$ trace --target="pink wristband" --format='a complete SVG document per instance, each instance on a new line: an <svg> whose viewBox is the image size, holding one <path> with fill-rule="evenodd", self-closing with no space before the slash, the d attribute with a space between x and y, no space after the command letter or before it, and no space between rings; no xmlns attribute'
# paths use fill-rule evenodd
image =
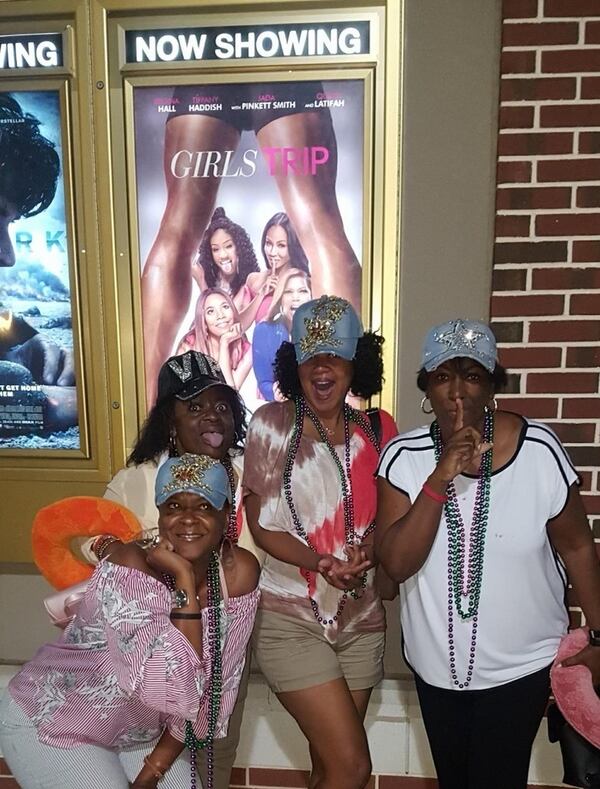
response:
<svg viewBox="0 0 600 789"><path fill-rule="evenodd" d="M422 487L423 493L428 497L438 503L444 503L448 501L448 496L440 494L435 491L425 482Z"/></svg>

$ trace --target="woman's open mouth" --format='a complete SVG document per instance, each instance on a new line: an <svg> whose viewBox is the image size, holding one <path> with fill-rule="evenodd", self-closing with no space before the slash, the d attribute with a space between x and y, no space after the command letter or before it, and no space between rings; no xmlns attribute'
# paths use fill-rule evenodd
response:
<svg viewBox="0 0 600 789"><path fill-rule="evenodd" d="M200 434L202 440L211 447L215 449L220 448L223 443L224 437L223 432L213 431L206 431Z"/></svg>

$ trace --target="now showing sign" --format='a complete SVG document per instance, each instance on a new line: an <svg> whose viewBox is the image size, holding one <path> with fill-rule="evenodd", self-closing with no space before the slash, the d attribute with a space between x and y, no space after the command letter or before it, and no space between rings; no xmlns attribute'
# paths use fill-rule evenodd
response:
<svg viewBox="0 0 600 789"><path fill-rule="evenodd" d="M0 35L0 70L4 70L59 67L63 65L62 33L38 33L34 34L14 35Z"/></svg>
<svg viewBox="0 0 600 789"><path fill-rule="evenodd" d="M370 24L367 20L348 23L322 23L256 25L216 28L186 28L136 31L132 30L126 31L126 63L244 59L266 59L278 57L301 57L359 55L368 53L370 44Z"/></svg>

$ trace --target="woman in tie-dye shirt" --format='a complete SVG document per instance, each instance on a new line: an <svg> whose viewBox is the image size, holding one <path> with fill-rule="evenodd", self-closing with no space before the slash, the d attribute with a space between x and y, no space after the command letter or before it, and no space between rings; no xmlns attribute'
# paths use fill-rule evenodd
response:
<svg viewBox="0 0 600 789"><path fill-rule="evenodd" d="M256 412L249 426L244 477L247 518L255 541L267 554L260 582L262 596L254 638L255 654L260 667L282 704L292 714L309 741L312 763L311 787L363 788L369 779L371 767L363 720L372 689L382 676L385 617L375 577L371 544L376 505L375 473L380 446L398 432L388 413L378 411L373 422L362 412L349 407L345 401L349 392L366 399L382 389L381 339L363 331L359 318L347 301L327 295L298 307L292 322L292 343L284 343L277 354L276 377L281 391L290 400L266 404Z"/></svg>

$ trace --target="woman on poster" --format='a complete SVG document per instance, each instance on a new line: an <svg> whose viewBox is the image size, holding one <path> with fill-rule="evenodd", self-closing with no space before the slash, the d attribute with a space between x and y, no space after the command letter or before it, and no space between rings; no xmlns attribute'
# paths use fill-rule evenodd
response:
<svg viewBox="0 0 600 789"><path fill-rule="evenodd" d="M236 389L240 389L252 367L252 353L251 346L242 330L240 316L233 300L226 292L217 288L204 290L198 299L196 306L194 324L181 342L177 353L183 353L188 350L196 350L217 360L227 383Z"/></svg>
<svg viewBox="0 0 600 789"><path fill-rule="evenodd" d="M263 399L269 401L282 398L276 385L274 367L277 351L283 342L289 341L293 316L298 307L311 299L311 287L309 274L297 268L290 268L280 277L266 319L255 326L252 341L252 350L253 366L260 394Z"/></svg>
<svg viewBox="0 0 600 789"><path fill-rule="evenodd" d="M600 567L578 489L578 476L556 435L545 425L496 408L495 395L506 381L506 371L499 365L494 337L488 326L476 321L454 320L432 328L426 336L417 384L424 393L422 410L435 416L434 422L393 439L383 452L379 468L376 552L386 572L401 585L401 618L406 659L414 671L418 695L441 789L526 789L531 748L549 697L549 671L569 622L565 601L567 573L591 629L600 627ZM588 665L595 683L600 682L600 646L589 645L567 663Z"/></svg>
<svg viewBox="0 0 600 789"><path fill-rule="evenodd" d="M249 286L248 280L253 274L260 272L251 240L244 228L227 217L225 210L219 206L214 212L200 245L197 258L192 265L192 273L201 292L216 288L226 292L232 299L239 314L242 330L246 331L254 322L265 297L274 289L277 281L266 272L266 276L261 276L259 281L252 280L256 286L254 290Z"/></svg>
<svg viewBox="0 0 600 789"><path fill-rule="evenodd" d="M166 461L157 472L155 491L160 536L144 550L138 543L120 544L96 567L76 616L56 643L46 644L12 680L2 702L0 740L3 754L22 789L44 786L71 788L90 786L100 789L157 789L185 789L196 784L196 750L200 747L209 749L206 789L213 789L212 741L224 736L235 700L258 600L259 565L251 554L238 547L229 550L226 561L220 551L228 521L230 486L224 465L206 456L186 454ZM190 751L189 760L182 753L186 745Z"/></svg>
<svg viewBox="0 0 600 789"><path fill-rule="evenodd" d="M261 247L266 269L258 274L252 274L248 279L249 286L254 290L265 287L264 283L270 281L275 287L278 283L279 278L293 267L309 274L309 265L305 254L287 214L280 211L268 220L263 230L261 241ZM264 320L269 312L273 297L273 293L269 292L262 300L256 315L257 323Z"/></svg>
<svg viewBox="0 0 600 789"><path fill-rule="evenodd" d="M256 543L267 553L261 577L262 602L252 643L258 665L281 703L295 719L309 742L312 765L309 787L333 789L360 789L367 784L372 769L363 721L373 686L381 679L386 619L376 584L371 541L376 507L375 469L379 458L379 439L386 441L398 432L390 415L379 410L380 428L376 433L365 414L345 404L348 392L367 399L382 389L382 339L364 330L351 304L336 297L325 296L301 305L293 316L291 342L283 344L277 354L277 382L286 402L270 402L256 411L248 428L247 453L253 462L246 464L243 481L248 522Z"/></svg>
<svg viewBox="0 0 600 789"><path fill-rule="evenodd" d="M186 314L190 303L192 282L191 263L214 208L222 176L212 172L202 178L178 177L172 172L171 161L178 151L209 151L220 158L237 149L243 130L249 129L255 132L261 150L312 150L318 147L327 151L327 160L313 172L303 170L290 172L282 167L275 168L274 177L286 212L290 218L310 262L314 293L335 293L349 300L356 309L360 309L361 267L346 235L336 195L337 159L337 144L329 108L307 109L323 86L319 83L298 82L250 86L213 86L213 91L225 97L230 104L235 102L234 91L261 92L263 88L287 90L290 108L265 111L233 113L229 110L192 114L189 109L197 93L212 89L180 85L175 91L176 113L170 116L166 125L164 154L167 200L157 235L145 264L142 276L142 298L145 359L148 403L154 402L154 383L161 365L171 352L176 338L178 321Z"/></svg>

